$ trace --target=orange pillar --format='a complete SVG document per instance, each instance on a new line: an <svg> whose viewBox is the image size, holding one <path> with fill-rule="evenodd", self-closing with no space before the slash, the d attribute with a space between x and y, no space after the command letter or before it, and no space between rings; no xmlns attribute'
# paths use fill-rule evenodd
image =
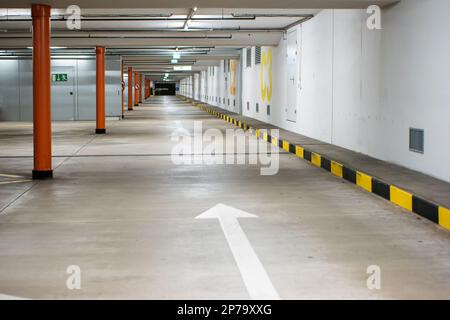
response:
<svg viewBox="0 0 450 320"><path fill-rule="evenodd" d="M139 92L138 87L139 75L136 71L134 74L134 105L137 106L139 105Z"/></svg>
<svg viewBox="0 0 450 320"><path fill-rule="evenodd" d="M32 16L33 58L33 128L34 150L34 166L32 174L32 179L45 179L53 177L52 163L51 110L50 53L50 16L51 6L34 4L31 8Z"/></svg>
<svg viewBox="0 0 450 320"><path fill-rule="evenodd" d="M99 47L96 47L96 134L106 134L105 121L105 47Z"/></svg>
<svg viewBox="0 0 450 320"><path fill-rule="evenodd" d="M145 79L145 98L146 100L149 96L149 81L146 77Z"/></svg>
<svg viewBox="0 0 450 320"><path fill-rule="evenodd" d="M131 111L133 110L133 76L132 67L128 67L128 110Z"/></svg>
<svg viewBox="0 0 450 320"><path fill-rule="evenodd" d="M123 70L124 66L123 67L123 62L122 60L121 67L121 84L122 88L121 95L121 117L123 120L124 116L124 88L125 90L124 81L124 74Z"/></svg>
<svg viewBox="0 0 450 320"><path fill-rule="evenodd" d="M142 103L142 99L143 101L142 96L142 74L139 74L139 82L138 86L139 90L139 103Z"/></svg>

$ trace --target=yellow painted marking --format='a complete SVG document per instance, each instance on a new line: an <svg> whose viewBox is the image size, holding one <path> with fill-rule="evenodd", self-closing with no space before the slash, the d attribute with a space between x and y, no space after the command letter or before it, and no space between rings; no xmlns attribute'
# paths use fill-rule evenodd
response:
<svg viewBox="0 0 450 320"><path fill-rule="evenodd" d="M0 185L12 184L17 183L31 182L33 180L17 180L13 181L6 181L0 182Z"/></svg>
<svg viewBox="0 0 450 320"><path fill-rule="evenodd" d="M282 149L289 152L289 142L284 140L283 139L282 145Z"/></svg>
<svg viewBox="0 0 450 320"><path fill-rule="evenodd" d="M263 140L266 141L268 140L268 135L265 131L263 134Z"/></svg>
<svg viewBox="0 0 450 320"><path fill-rule="evenodd" d="M258 129L256 129L255 132L257 138L260 138L260 130Z"/></svg>
<svg viewBox="0 0 450 320"><path fill-rule="evenodd" d="M443 207L439 207L439 223L440 225L448 230L450 230L450 210Z"/></svg>
<svg viewBox="0 0 450 320"><path fill-rule="evenodd" d="M412 194L409 193L401 189L394 186L390 186L390 201L410 211L412 211Z"/></svg>
<svg viewBox="0 0 450 320"><path fill-rule="evenodd" d="M296 156L301 157L299 158L304 158L304 149L302 147L298 146L296 146Z"/></svg>
<svg viewBox="0 0 450 320"><path fill-rule="evenodd" d="M366 190L370 192L372 192L372 177L368 175L361 172L357 171L356 175L356 179L357 185Z"/></svg>
<svg viewBox="0 0 450 320"><path fill-rule="evenodd" d="M343 176L343 168L342 164L339 163L334 161L331 161L331 170L332 174L338 177L342 178Z"/></svg>
<svg viewBox="0 0 450 320"><path fill-rule="evenodd" d="M311 160L312 164L318 167L321 167L321 156L319 154L312 152L311 155Z"/></svg>
<svg viewBox="0 0 450 320"><path fill-rule="evenodd" d="M271 141L274 146L278 146L278 142L279 142L278 138L272 137Z"/></svg>
<svg viewBox="0 0 450 320"><path fill-rule="evenodd" d="M0 177L15 178L22 178L24 177L16 175L4 174L0 174Z"/></svg>

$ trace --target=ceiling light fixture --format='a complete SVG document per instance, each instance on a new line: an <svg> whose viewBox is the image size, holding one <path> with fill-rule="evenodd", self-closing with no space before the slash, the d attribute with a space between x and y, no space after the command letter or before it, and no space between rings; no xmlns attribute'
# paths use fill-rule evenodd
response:
<svg viewBox="0 0 450 320"><path fill-rule="evenodd" d="M192 66L175 66L173 67L175 71L190 71L192 70Z"/></svg>

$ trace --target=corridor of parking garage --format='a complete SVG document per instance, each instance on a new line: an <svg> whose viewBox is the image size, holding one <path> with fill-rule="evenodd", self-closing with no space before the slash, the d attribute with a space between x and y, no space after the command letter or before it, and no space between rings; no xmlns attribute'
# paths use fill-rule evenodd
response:
<svg viewBox="0 0 450 320"><path fill-rule="evenodd" d="M448 84L450 47L439 40L449 27L450 9L445 1L316 1L279 1L275 6L253 1L229 1L211 8L206 1L179 3L173 0L148 8L143 1L130 0L113 9L107 1L49 1L31 6L25 1L2 1L0 8L0 94L0 299L120 299L165 300L422 300L450 298L450 210L449 131ZM416 18L426 13L436 15L435 22ZM425 46L409 51L414 43L423 40Z"/></svg>

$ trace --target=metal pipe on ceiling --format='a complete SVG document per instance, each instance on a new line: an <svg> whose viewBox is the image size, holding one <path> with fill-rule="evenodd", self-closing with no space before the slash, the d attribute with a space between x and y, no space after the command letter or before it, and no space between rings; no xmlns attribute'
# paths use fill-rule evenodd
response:
<svg viewBox="0 0 450 320"><path fill-rule="evenodd" d="M87 18L81 15L80 20L81 21L105 22L118 21L163 21L168 22L173 21L177 22L186 20L186 18L173 18L169 17L165 18L154 18L150 17L146 18L144 17L140 18L136 17L110 18ZM200 17L191 18L192 21L251 21L256 19L256 17L245 17L241 18L237 17L227 17L219 16L217 17L208 17L204 18ZM9 16L0 17L0 22L30 22L32 21L31 17L23 18L18 18L10 19ZM52 15L51 20L53 22L66 22L69 18L64 16L58 17L53 17Z"/></svg>
<svg viewBox="0 0 450 320"><path fill-rule="evenodd" d="M191 8L189 13L188 16L187 16L183 26L183 29L186 30L188 29L188 25L190 21L194 15L197 10L197 7L192 7L194 8Z"/></svg>
<svg viewBox="0 0 450 320"><path fill-rule="evenodd" d="M58 35L52 34L51 38L58 39L85 39L89 38L98 39L117 39L115 38L122 39L124 38L129 39L232 39L233 37L232 35L220 36L203 35L201 36L143 36L134 36L112 35L90 35L92 34L74 36L70 35ZM0 37L5 39L8 38L21 38L25 39L27 38L31 38L31 35L20 35L9 34L9 35Z"/></svg>

